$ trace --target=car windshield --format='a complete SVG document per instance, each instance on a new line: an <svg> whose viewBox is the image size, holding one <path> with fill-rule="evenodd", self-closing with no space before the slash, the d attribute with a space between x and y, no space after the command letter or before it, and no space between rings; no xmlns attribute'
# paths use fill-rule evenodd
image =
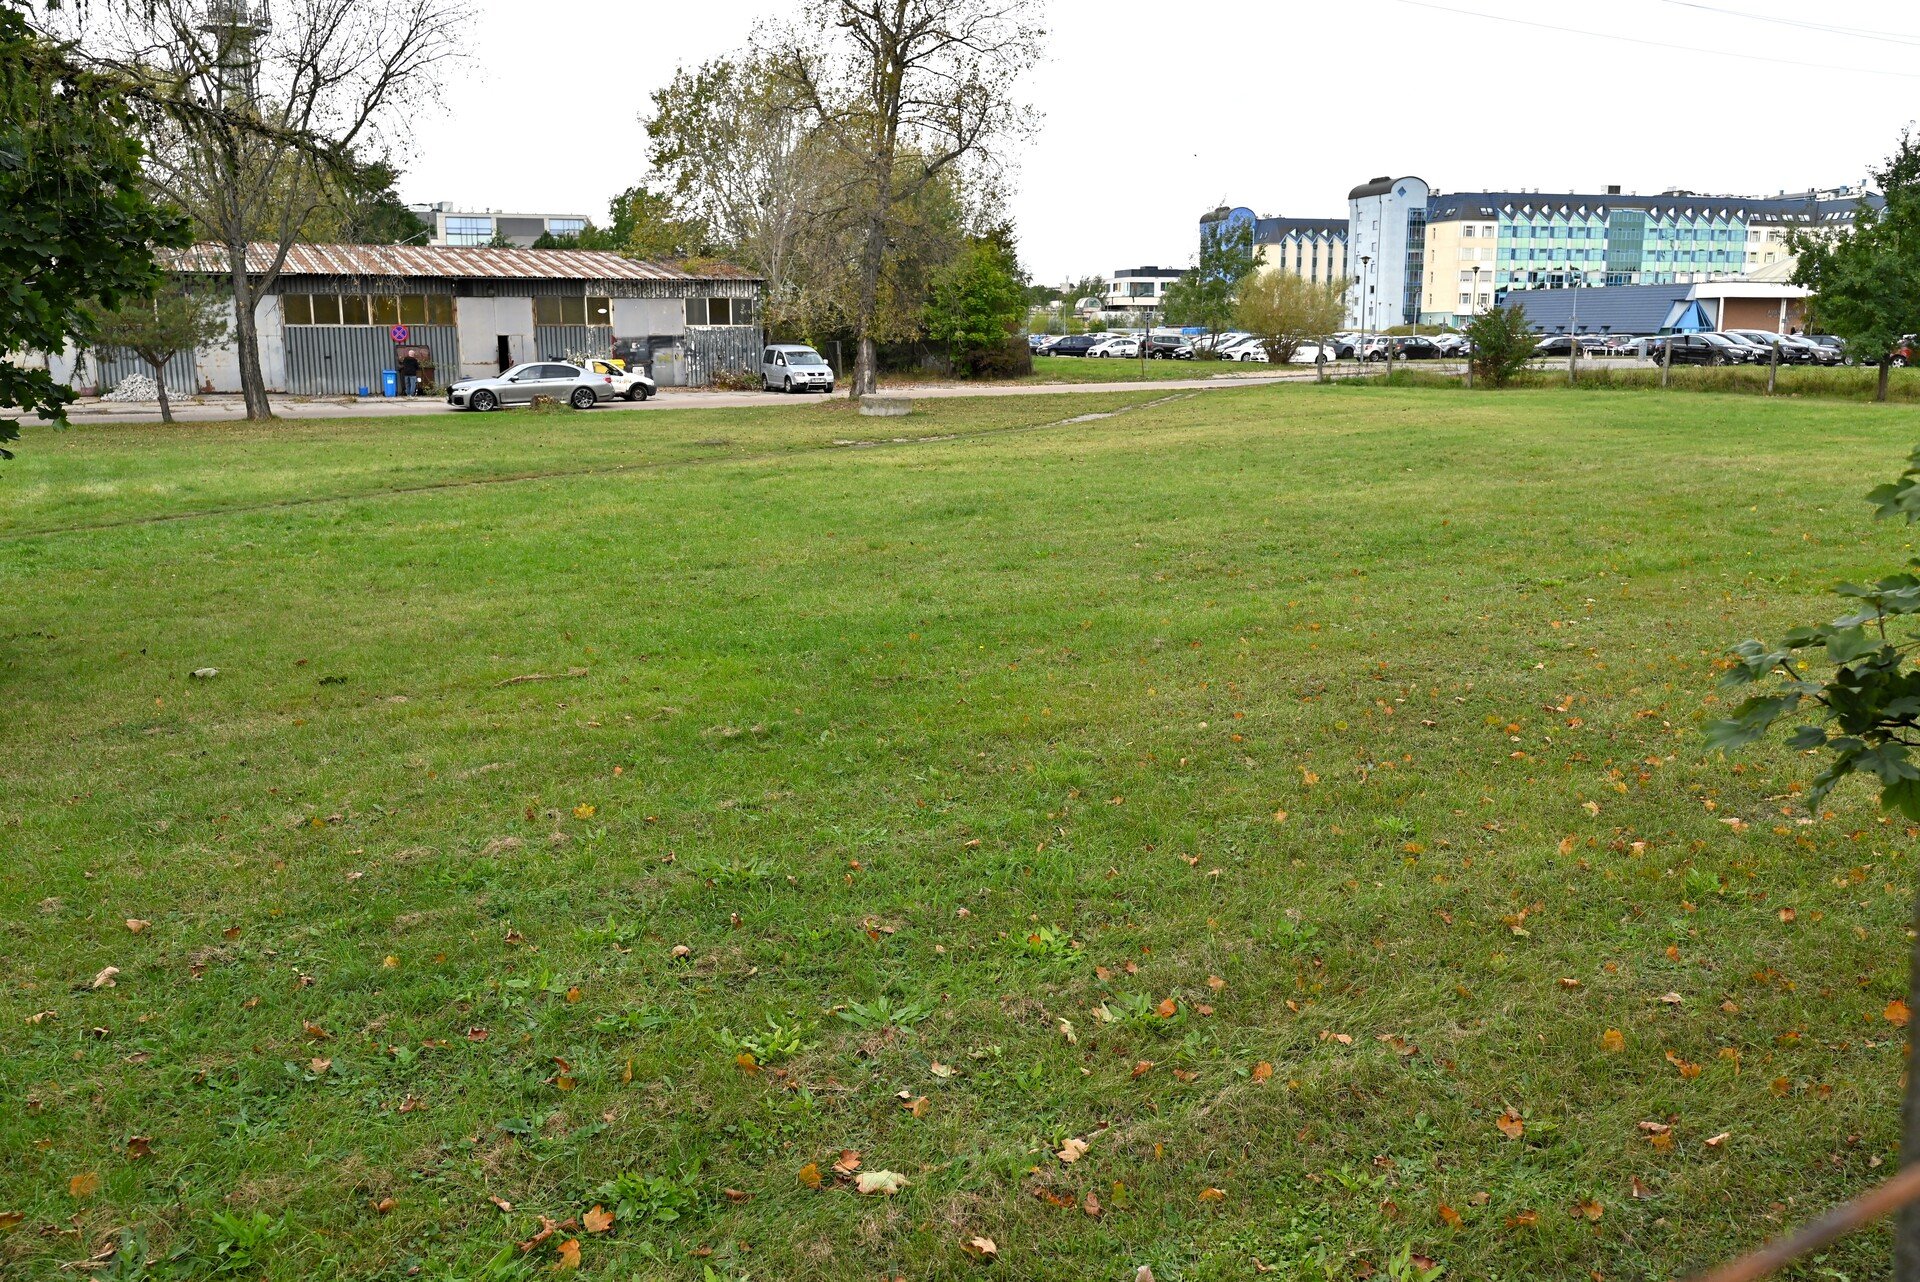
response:
<svg viewBox="0 0 1920 1282"><path fill-rule="evenodd" d="M823 358L817 353L809 350L794 352L786 352L787 364L798 366L819 365L825 364Z"/></svg>

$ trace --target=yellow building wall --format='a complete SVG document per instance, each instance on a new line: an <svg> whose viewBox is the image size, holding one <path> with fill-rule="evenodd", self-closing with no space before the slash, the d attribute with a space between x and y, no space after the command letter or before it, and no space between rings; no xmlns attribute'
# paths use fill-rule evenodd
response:
<svg viewBox="0 0 1920 1282"><path fill-rule="evenodd" d="M1326 282L1341 280L1346 276L1345 247L1343 242L1322 240L1316 244L1311 237L1290 237L1280 242L1259 246L1257 259L1261 270L1281 270L1291 272L1311 280Z"/></svg>
<svg viewBox="0 0 1920 1282"><path fill-rule="evenodd" d="M1478 291L1490 299L1494 291L1497 239L1497 221L1489 219L1437 221L1429 223L1425 232L1424 275L1421 285L1421 312L1471 315L1472 307L1462 308L1459 300L1462 293L1473 293L1472 280L1462 283L1459 273L1479 267ZM1475 235L1466 237L1465 229L1471 225ZM1495 228L1495 235L1486 235L1487 228Z"/></svg>

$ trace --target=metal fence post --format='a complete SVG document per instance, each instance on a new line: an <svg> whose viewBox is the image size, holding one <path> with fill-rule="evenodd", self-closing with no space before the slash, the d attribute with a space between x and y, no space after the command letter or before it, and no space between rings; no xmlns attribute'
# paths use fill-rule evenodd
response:
<svg viewBox="0 0 1920 1282"><path fill-rule="evenodd" d="M1671 363L1672 342L1675 335L1668 335L1662 345L1661 382L1661 386L1664 390L1669 386Z"/></svg>
<svg viewBox="0 0 1920 1282"><path fill-rule="evenodd" d="M1770 355L1768 385L1767 390L1769 395L1775 394L1777 385L1777 377L1781 344L1777 338L1770 345Z"/></svg>

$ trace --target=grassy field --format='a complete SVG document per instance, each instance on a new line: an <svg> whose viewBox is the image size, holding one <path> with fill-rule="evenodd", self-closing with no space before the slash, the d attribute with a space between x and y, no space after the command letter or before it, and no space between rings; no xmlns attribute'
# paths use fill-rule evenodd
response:
<svg viewBox="0 0 1920 1282"><path fill-rule="evenodd" d="M1640 392L1659 390L1767 395L1769 370L1764 366L1705 367L1683 366L1670 369L1668 388L1661 389L1661 371L1656 367L1628 367L1603 359L1583 360L1579 373L1580 386L1586 390ZM1819 367L1785 366L1778 369L1775 396L1872 402L1876 390L1877 370L1870 367ZM1568 388L1564 357L1555 367L1526 369L1515 379L1514 387L1547 390ZM1415 366L1395 371L1394 383L1401 386L1463 387L1458 374L1443 374ZM1889 401L1920 402L1920 369L1901 368L1894 370L1889 387Z"/></svg>
<svg viewBox="0 0 1920 1282"><path fill-rule="evenodd" d="M1174 360L1152 360L1076 357L1038 355L1033 358L1033 373L1010 381L1040 383L1121 382L1221 378L1267 374L1274 372L1271 366L1213 361ZM920 380L910 373L888 373L881 378L884 386L910 385L916 381L953 382L950 377L929 375ZM1300 368L1295 372L1308 373L1308 369Z"/></svg>
<svg viewBox="0 0 1920 1282"><path fill-rule="evenodd" d="M942 402L880 428L834 404L768 410L32 431L0 474L0 760L0 1276L50 1278L128 1229L144 1263L93 1276L511 1279L570 1265L600 1278L1128 1278L1144 1262L1162 1279L1413 1277L1402 1250L1463 1279L1676 1279L1882 1179L1894 1166L1903 1035L1883 1015L1903 987L1913 837L1850 789L1820 818L1795 802L1808 763L1774 750L1729 763L1699 748L1727 643L1832 613L1825 589L1913 554L1903 528L1869 525L1861 491L1895 472L1920 423L1910 407L1562 392L1462 393L1345 385ZM1804 1278L1889 1277L1879 1230L1834 1247ZM884 1171L905 1178L894 1197L854 1186Z"/></svg>

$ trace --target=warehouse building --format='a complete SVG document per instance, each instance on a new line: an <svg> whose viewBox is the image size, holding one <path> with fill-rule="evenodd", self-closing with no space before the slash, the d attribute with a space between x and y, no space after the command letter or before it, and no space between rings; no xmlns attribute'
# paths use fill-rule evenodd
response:
<svg viewBox="0 0 1920 1282"><path fill-rule="evenodd" d="M705 385L719 372L757 369L762 340L759 318L760 278L729 265L705 265L696 272L597 251L470 247L300 244L291 248L281 272L256 311L263 374L270 391L300 395L377 394L382 375L410 351L421 362L428 386L443 387L459 378L490 375L527 360L611 354L645 366L662 386ZM167 371L169 387L184 391L239 391L238 356L232 345L176 358ZM146 366L126 353L95 353L91 368L73 352L48 362L58 378L103 390ZM225 247L200 244L165 257L168 270L220 287L227 272ZM258 243L249 250L249 269L265 276L275 247Z"/></svg>

